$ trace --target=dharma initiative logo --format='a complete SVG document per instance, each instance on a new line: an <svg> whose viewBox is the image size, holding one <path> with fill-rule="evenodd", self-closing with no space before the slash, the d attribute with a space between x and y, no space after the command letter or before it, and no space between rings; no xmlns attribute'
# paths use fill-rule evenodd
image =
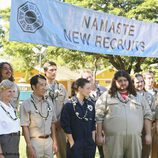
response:
<svg viewBox="0 0 158 158"><path fill-rule="evenodd" d="M37 6L36 5L36 4L29 2L27 2L25 3L18 8L18 11L17 20L21 28L24 32L27 32L34 33L43 26L43 22L41 14Z"/></svg>

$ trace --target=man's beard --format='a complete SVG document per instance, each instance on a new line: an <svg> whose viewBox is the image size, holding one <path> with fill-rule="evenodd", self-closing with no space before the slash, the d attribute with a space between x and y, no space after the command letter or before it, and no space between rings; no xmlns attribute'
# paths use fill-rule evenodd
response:
<svg viewBox="0 0 158 158"><path fill-rule="evenodd" d="M121 87L123 88L119 88L117 87L118 92L119 91L123 91L121 92L126 91L128 90L128 87L125 88Z"/></svg>

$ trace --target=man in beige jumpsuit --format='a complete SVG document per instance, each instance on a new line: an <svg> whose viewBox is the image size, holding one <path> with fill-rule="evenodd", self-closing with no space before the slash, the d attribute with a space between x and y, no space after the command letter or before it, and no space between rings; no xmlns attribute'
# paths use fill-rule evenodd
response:
<svg viewBox="0 0 158 158"><path fill-rule="evenodd" d="M151 142L151 126L152 114L149 106L147 102L144 97L136 93L133 84L129 75L126 71L122 70L116 72L112 81L111 87L109 91L104 93L97 101L96 106L96 110L97 132L97 136L96 140L98 144L102 144L105 139L107 150L105 151L109 153L105 154L110 158L141 158L142 142L141 138L141 134L143 127L144 122L145 124L146 137L146 142L150 144ZM102 133L102 129L104 130L105 138L103 138ZM104 150L106 149L104 145Z"/></svg>
<svg viewBox="0 0 158 158"><path fill-rule="evenodd" d="M20 113L21 125L23 130L23 134L25 138L27 150L27 157L30 158L53 158L53 146L55 149L55 144L53 143L52 138L54 139L56 138L53 138L55 134L51 131L53 131L53 124L56 120L56 117L55 112L51 105L49 103L44 97L46 89L46 79L44 76L40 75L36 75L31 78L30 82L33 93L29 99L23 102L20 108Z"/></svg>
<svg viewBox="0 0 158 158"><path fill-rule="evenodd" d="M154 100L153 101L153 106L151 107L153 114L153 119L152 134L152 143L151 158L158 158L158 135L156 134L155 121L155 109L157 108L158 104L158 89L154 88L155 77L154 72L150 71L148 71L144 73L145 85L146 90L153 95Z"/></svg>
<svg viewBox="0 0 158 158"><path fill-rule="evenodd" d="M44 68L44 72L47 79L47 93L46 97L47 97L50 103L51 101L53 106L54 104L55 112L57 117L56 130L56 137L58 150L57 155L58 158L66 158L66 139L65 134L59 123L60 119L61 111L63 107L64 102L66 98L66 90L64 86L56 81L56 77L57 67L56 63L49 61L50 62L46 62L43 67Z"/></svg>

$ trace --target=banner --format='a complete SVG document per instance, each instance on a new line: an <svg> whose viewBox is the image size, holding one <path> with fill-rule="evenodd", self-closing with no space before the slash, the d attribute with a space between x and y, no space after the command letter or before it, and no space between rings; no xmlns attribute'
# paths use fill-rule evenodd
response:
<svg viewBox="0 0 158 158"><path fill-rule="evenodd" d="M38 44L54 46L66 48L80 51L97 53L117 55L133 56L148 57L158 57L158 24L142 22L118 16L111 15L104 13L92 10L74 6L70 4L65 3L53 0L12 0L11 14L10 23L10 40L13 41L28 42Z"/></svg>

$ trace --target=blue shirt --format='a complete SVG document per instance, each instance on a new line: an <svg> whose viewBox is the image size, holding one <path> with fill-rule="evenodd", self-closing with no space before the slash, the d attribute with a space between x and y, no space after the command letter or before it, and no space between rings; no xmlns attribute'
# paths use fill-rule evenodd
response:
<svg viewBox="0 0 158 158"><path fill-rule="evenodd" d="M60 123L61 121L61 126L67 134L72 134L74 141L83 139L92 138L92 131L96 130L95 129L95 112L94 103L86 99L84 101L83 105L81 105L76 97L74 97L66 103L65 104L62 110L61 114ZM78 117L77 114L74 113L78 113ZM74 105L75 103L75 107Z"/></svg>

